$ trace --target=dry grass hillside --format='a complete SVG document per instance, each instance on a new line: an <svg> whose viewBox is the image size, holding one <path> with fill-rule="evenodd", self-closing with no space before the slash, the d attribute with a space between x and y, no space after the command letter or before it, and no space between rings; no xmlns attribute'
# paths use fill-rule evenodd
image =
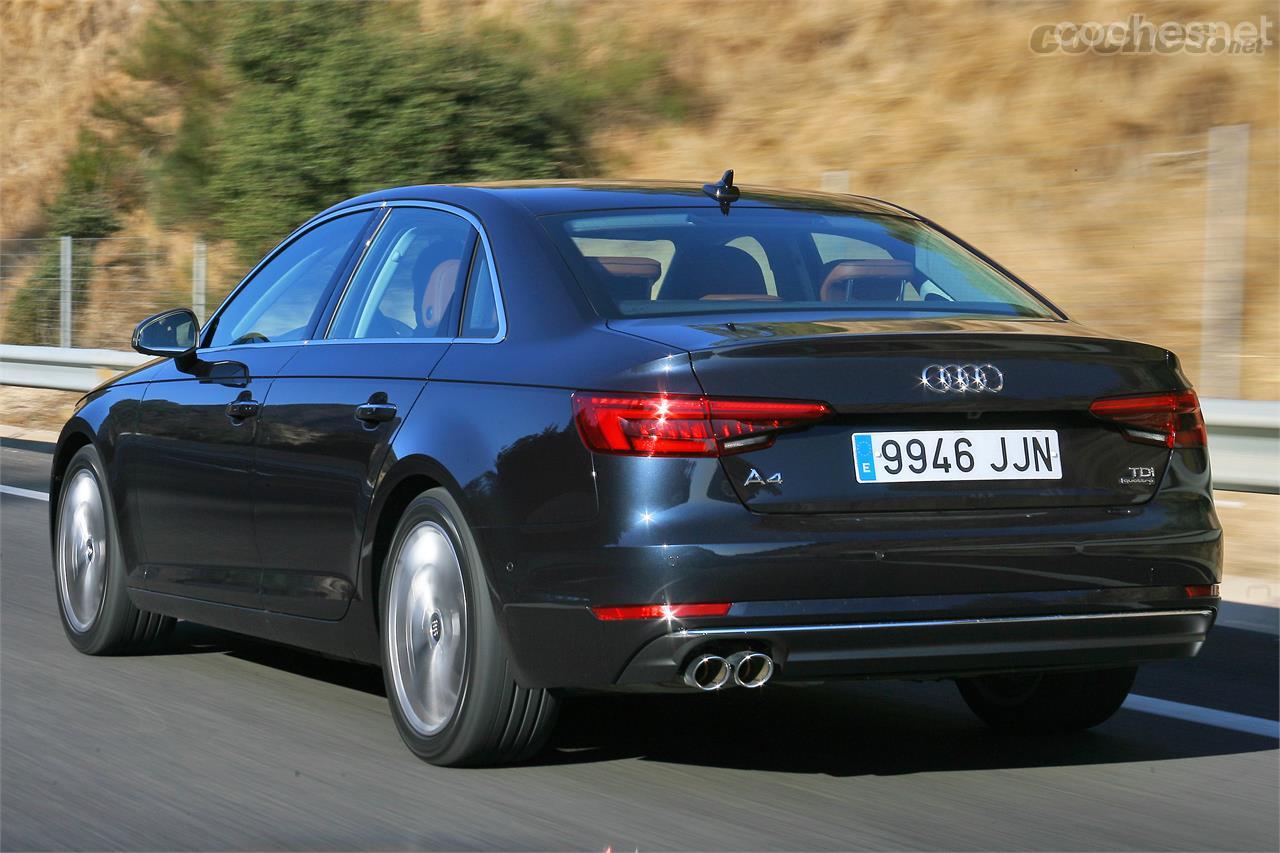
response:
<svg viewBox="0 0 1280 853"><path fill-rule="evenodd" d="M65 160L89 114L95 94L119 81L114 71L126 46L153 8L149 0L93 0L87 3L62 0L0 0L0 238L22 237L40 228L40 209L57 183Z"/></svg>
<svg viewBox="0 0 1280 853"><path fill-rule="evenodd" d="M1027 43L1038 23L1124 20L1135 11L1155 22L1278 20L1280 3L894 2L595 3L581 7L579 26L589 30L614 28L641 42L667 46L672 71L699 96L700 110L684 122L640 131L600 132L597 142L615 175L706 180L732 165L742 182L818 188L827 185L888 198L942 222L1023 275L1073 315L1099 328L1164 344L1178 352L1195 380L1203 358L1219 357L1219 341L1202 342L1200 316L1225 308L1202 287L1213 250L1205 245L1207 128L1242 122L1251 125L1243 383L1237 388L1204 388L1209 394L1280 397L1280 193L1277 112L1280 102L1280 45L1260 56L1164 56L1032 55ZM516 22L541 6L492 1L473 7L472 15ZM448 19L452 6L427 0L426 20Z"/></svg>
<svg viewBox="0 0 1280 853"><path fill-rule="evenodd" d="M897 2L890 0L783 2L558 2L503 0L468 3L422 0L423 28L470 27L494 21L521 27L540 17L568 14L588 45L614 44L619 37L663 50L669 72L692 94L684 118L625 130L602 126L594 141L604 171L615 176L709 179L731 165L742 183L826 187L884 196L935 218L1008 264L1078 318L1102 329L1166 344L1181 354L1192 379L1200 378L1202 361L1228 355L1226 342L1202 335L1201 317L1230 309L1203 285L1218 250L1205 241L1207 130L1222 124L1251 126L1242 384L1217 388L1207 376L1205 393L1280 398L1280 128L1280 44L1261 55L1035 56L1027 46L1033 26L1060 21L1113 21L1139 11L1153 21L1280 20L1279 3ZM0 14L4 93L0 186L4 194L0 236L14 236L39 228L38 205L55 178L95 91L112 84L112 64L151 7L148 0L110 0L81 4L4 0ZM137 220L125 233L155 239L150 224Z"/></svg>

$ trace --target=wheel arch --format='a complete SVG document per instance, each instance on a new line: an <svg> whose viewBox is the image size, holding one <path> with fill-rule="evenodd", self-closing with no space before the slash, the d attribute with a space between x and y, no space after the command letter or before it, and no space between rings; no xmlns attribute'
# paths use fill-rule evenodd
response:
<svg viewBox="0 0 1280 853"><path fill-rule="evenodd" d="M50 472L48 509L50 516L49 531L51 542L56 532L56 521L62 485L66 470L75 454L85 446L97 446L93 433L88 424L77 418L73 418L64 428L55 447Z"/></svg>
<svg viewBox="0 0 1280 853"><path fill-rule="evenodd" d="M366 525L365 547L361 550L365 556L361 579L361 595L368 603L375 631L379 630L379 595L383 566L398 523L406 508L415 497L432 488L445 488L463 510L464 516L469 515L463 490L449 472L438 460L423 454L391 460L379 478Z"/></svg>

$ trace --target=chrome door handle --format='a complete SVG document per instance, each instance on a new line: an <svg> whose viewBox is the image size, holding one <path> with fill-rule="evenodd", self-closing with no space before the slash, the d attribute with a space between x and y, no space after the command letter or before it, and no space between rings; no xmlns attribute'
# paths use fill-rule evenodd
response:
<svg viewBox="0 0 1280 853"><path fill-rule="evenodd" d="M368 423L374 423L390 421L396 416L397 410L396 405L389 403L365 403L356 407L355 416L358 420Z"/></svg>
<svg viewBox="0 0 1280 853"><path fill-rule="evenodd" d="M230 418L238 420L256 416L261 408L261 402L251 400L235 400L228 404L226 408L226 413Z"/></svg>

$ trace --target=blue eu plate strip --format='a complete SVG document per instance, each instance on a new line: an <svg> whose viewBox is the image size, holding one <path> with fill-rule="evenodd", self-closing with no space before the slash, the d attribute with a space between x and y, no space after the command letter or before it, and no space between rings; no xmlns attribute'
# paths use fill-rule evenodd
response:
<svg viewBox="0 0 1280 853"><path fill-rule="evenodd" d="M854 439L855 461L857 468L857 480L862 481L876 481L876 474L872 439L870 434L855 434Z"/></svg>

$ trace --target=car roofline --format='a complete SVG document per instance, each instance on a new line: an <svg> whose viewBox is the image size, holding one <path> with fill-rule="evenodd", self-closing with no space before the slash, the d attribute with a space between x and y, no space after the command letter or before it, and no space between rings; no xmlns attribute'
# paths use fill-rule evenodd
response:
<svg viewBox="0 0 1280 853"><path fill-rule="evenodd" d="M495 201L509 205L534 216L592 210L716 206L716 202L704 194L700 185L690 182L646 180L611 181L603 180L537 180L531 181L474 182L409 185L384 188L342 201L317 214L315 218L362 204L407 201L429 201L469 208L468 202ZM742 195L735 205L740 207L810 209L890 215L919 220L924 218L900 205L870 196L747 185L741 187Z"/></svg>

